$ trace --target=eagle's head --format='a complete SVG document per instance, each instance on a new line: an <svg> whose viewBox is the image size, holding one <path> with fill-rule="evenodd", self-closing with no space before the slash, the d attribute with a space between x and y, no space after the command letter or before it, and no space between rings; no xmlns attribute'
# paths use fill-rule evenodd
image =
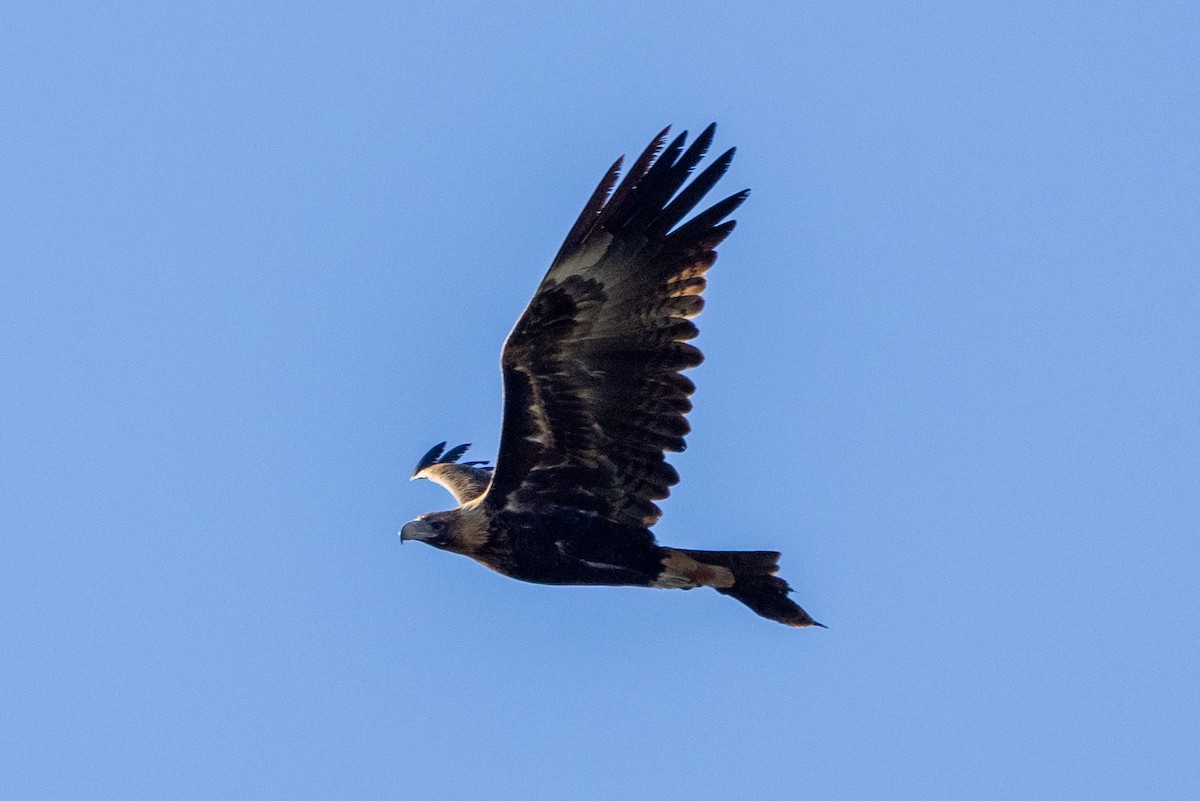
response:
<svg viewBox="0 0 1200 801"><path fill-rule="evenodd" d="M401 541L418 540L440 549L467 554L473 553L486 537L486 521L477 514L471 514L469 510L460 508L451 511L435 512L423 514L403 526L400 533Z"/></svg>
<svg viewBox="0 0 1200 801"><path fill-rule="evenodd" d="M416 540L424 542L435 547L444 548L451 542L452 522L449 518L453 512L435 512L421 515L403 526L400 533L401 541Z"/></svg>

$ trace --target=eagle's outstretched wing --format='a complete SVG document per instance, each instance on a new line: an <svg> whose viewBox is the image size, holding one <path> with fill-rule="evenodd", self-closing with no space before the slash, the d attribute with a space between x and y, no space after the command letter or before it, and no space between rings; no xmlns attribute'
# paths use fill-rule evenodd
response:
<svg viewBox="0 0 1200 801"><path fill-rule="evenodd" d="M416 465L411 480L420 479L428 479L446 488L461 505L477 498L485 492L492 477L492 468L479 461L459 463L458 459L469 449L469 444L458 445L445 452L447 442L441 442L429 450Z"/></svg>
<svg viewBox="0 0 1200 801"><path fill-rule="evenodd" d="M494 477L482 502L493 509L539 509L551 504L591 512L619 523L649 527L662 515L654 501L667 497L679 474L664 460L664 451L683 451L694 384L680 373L702 362L702 352L686 342L699 333L691 320L703 308L704 275L716 258L715 248L736 224L724 219L742 203L749 191L730 196L680 225L729 167L734 152L731 148L684 187L711 143L716 126L710 125L685 152L686 131L664 148L665 129L638 158L615 190L621 160L612 166L591 197L503 348L504 418Z"/></svg>

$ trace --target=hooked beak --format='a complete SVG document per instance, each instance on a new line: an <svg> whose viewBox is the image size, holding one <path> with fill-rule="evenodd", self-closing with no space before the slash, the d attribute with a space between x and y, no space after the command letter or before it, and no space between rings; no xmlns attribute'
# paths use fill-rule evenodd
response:
<svg viewBox="0 0 1200 801"><path fill-rule="evenodd" d="M400 532L401 543L408 540L428 541L436 536L435 532L431 531L428 525L425 521L417 520L408 522L403 526Z"/></svg>

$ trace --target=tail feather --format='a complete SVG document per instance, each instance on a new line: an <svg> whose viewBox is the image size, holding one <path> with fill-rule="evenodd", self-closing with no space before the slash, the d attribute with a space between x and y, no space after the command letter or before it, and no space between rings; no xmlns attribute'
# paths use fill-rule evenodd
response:
<svg viewBox="0 0 1200 801"><path fill-rule="evenodd" d="M794 627L824 626L816 621L803 609L787 596L792 591L786 581L776 576L780 553L771 551L709 551L683 550L685 554L703 565L725 568L733 573L732 585L714 588L722 594L727 595L741 602L763 617Z"/></svg>

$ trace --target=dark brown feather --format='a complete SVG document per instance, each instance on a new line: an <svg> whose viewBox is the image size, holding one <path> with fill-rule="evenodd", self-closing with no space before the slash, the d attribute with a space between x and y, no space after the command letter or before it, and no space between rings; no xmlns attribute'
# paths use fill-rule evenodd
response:
<svg viewBox="0 0 1200 801"><path fill-rule="evenodd" d="M712 142L714 127L710 126L684 151L685 133L665 146L666 129L650 143L618 184L615 164L592 195L534 296L506 342L502 356L505 391L504 420L495 474L483 502L493 509L530 510L548 504L590 512L619 524L651 526L662 513L653 501L664 499L680 477L664 458L664 452L684 450L693 384L680 373L701 363L704 355L687 341L697 336L691 319L703 308L704 274L717 258L714 249L733 227L725 218L745 199L745 192L729 197L680 226L727 169L734 152L728 151L685 186Z"/></svg>

